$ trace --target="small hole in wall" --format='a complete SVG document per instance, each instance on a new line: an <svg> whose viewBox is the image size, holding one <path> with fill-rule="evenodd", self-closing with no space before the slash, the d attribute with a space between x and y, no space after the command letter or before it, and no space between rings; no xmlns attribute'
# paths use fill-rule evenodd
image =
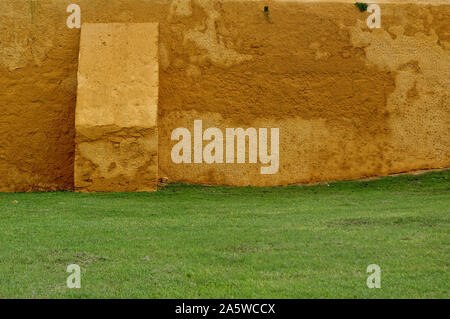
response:
<svg viewBox="0 0 450 319"><path fill-rule="evenodd" d="M272 24L274 22L272 22L270 17L269 14L269 9L270 1L269 1L268 5L269 3L269 5L265 6L264 7L264 15L268 23Z"/></svg>

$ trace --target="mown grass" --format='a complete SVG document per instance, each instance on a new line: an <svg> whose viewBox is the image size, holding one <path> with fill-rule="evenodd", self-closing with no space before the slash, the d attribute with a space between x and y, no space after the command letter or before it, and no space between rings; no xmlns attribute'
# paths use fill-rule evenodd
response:
<svg viewBox="0 0 450 319"><path fill-rule="evenodd" d="M30 194L0 194L0 298L41 298L354 298L449 298L450 193L449 170L414 176L407 175L370 181L340 182L327 185L256 188L211 187L173 184L155 193L84 194L65 192ZM66 288L66 266L75 263L82 268L82 289ZM377 263L382 270L381 289L369 289L366 285L366 266Z"/></svg>

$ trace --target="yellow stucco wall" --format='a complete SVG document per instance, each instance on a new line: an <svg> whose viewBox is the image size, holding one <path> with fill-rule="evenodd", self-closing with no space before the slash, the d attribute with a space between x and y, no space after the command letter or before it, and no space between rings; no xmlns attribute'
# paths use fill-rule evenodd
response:
<svg viewBox="0 0 450 319"><path fill-rule="evenodd" d="M197 183L241 185L273 185L359 178L426 168L450 167L450 8L448 1L377 1L381 8L382 28L369 30L365 23L368 13L362 13L349 1L307 1L105 0L6 0L0 2L0 174L0 191L73 189L74 126L80 30L66 27L66 7L73 2L81 6L83 22L160 22L160 70L158 122L159 140L159 176L174 181ZM203 120L203 127L232 128L280 128L279 172L272 175L261 175L260 164L174 164L171 159L171 150L176 142L170 139L174 128L185 127L193 131L194 120ZM263 7L269 3L269 16L264 14Z"/></svg>

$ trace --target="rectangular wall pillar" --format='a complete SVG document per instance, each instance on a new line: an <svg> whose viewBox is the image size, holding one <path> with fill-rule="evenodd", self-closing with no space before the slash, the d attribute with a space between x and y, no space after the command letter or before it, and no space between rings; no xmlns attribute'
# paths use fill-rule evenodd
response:
<svg viewBox="0 0 450 319"><path fill-rule="evenodd" d="M150 191L156 189L158 168L158 143L157 120L158 90L158 34L159 28L157 23L137 23L131 24L109 23L107 24L83 24L81 32L78 78L78 91L75 120L76 134L75 163L74 178L75 190L88 192L93 191Z"/></svg>

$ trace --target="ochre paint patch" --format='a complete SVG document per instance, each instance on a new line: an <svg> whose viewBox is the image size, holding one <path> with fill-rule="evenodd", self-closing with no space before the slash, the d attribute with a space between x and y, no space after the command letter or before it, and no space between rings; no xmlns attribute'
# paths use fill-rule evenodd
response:
<svg viewBox="0 0 450 319"><path fill-rule="evenodd" d="M157 150L158 146L157 123L158 88L158 23L123 24L114 23L112 24L83 24L81 34L79 66L78 71L78 90L75 123L76 132L75 167L75 190L82 191L147 191L156 189L157 179Z"/></svg>

